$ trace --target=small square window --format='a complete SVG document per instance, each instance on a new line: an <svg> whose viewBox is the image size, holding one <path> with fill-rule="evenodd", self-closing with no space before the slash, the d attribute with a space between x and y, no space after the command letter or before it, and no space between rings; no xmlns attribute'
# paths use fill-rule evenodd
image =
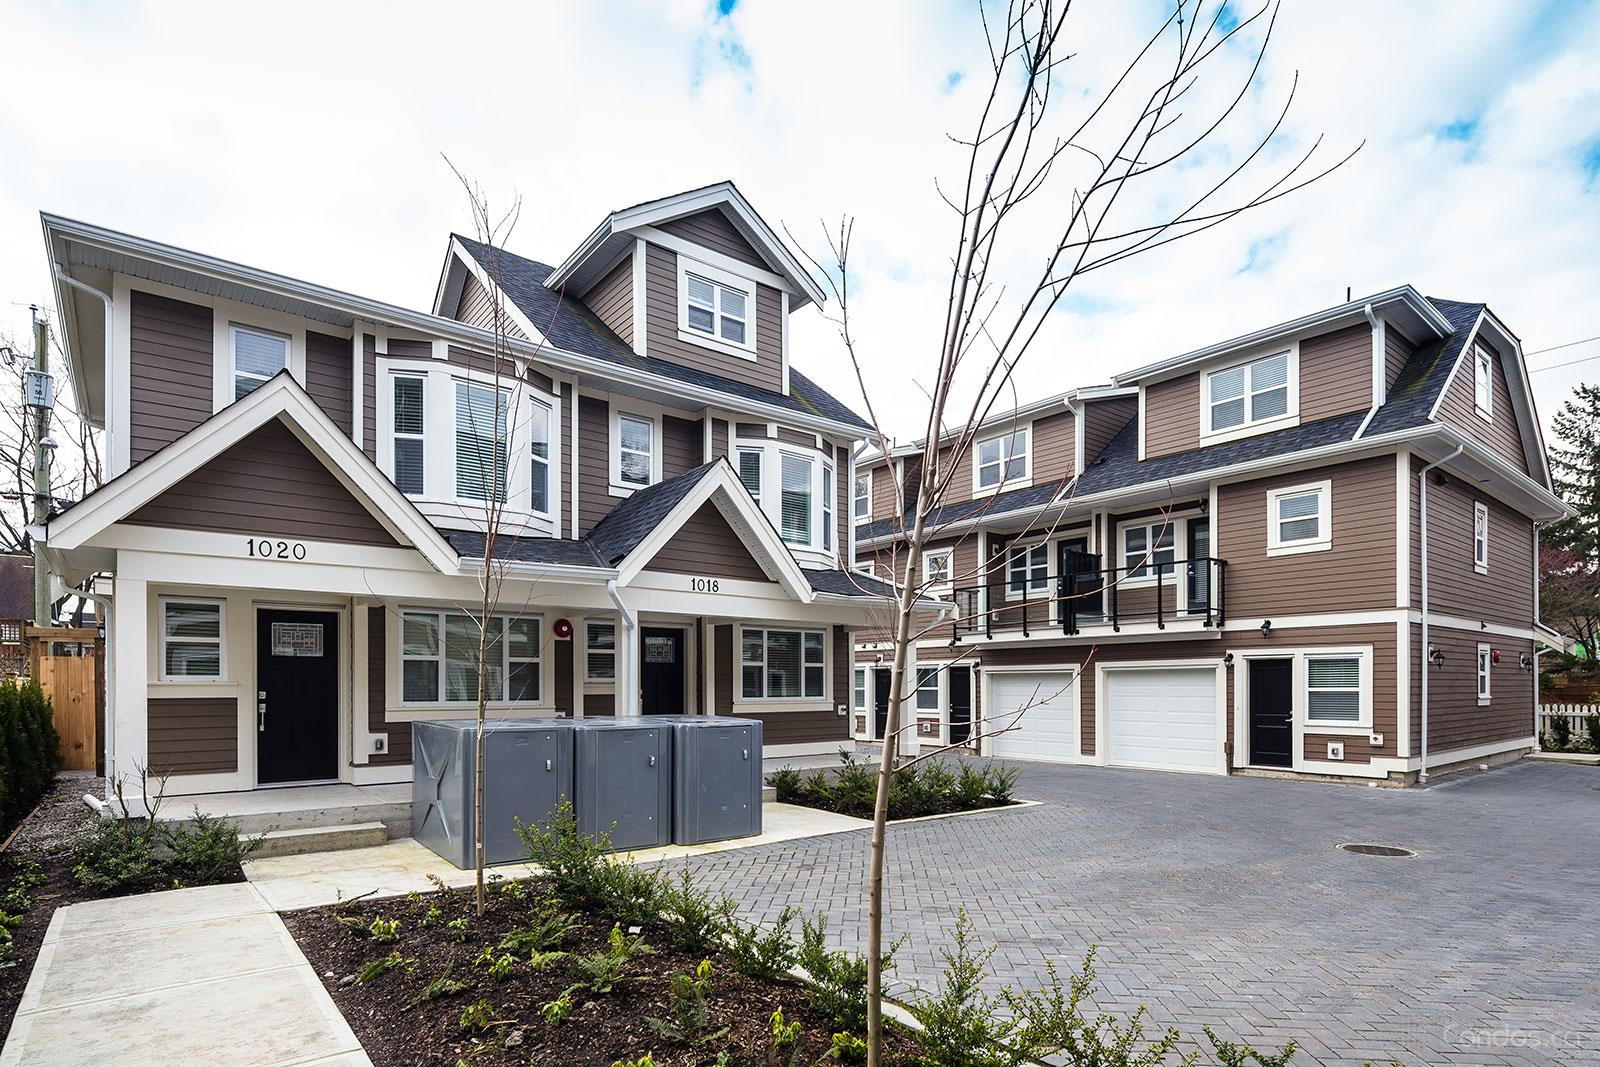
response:
<svg viewBox="0 0 1600 1067"><path fill-rule="evenodd" d="M1358 724L1362 719L1361 696L1361 659L1357 656L1309 656L1306 660L1307 718L1309 722L1343 725Z"/></svg>
<svg viewBox="0 0 1600 1067"><path fill-rule="evenodd" d="M1175 522L1169 521L1123 527L1123 562L1127 580L1138 580L1155 576L1172 574L1176 560Z"/></svg>
<svg viewBox="0 0 1600 1067"><path fill-rule="evenodd" d="M977 444L975 472L976 488L981 490L996 489L1005 484L1017 483L1027 478L1029 457L1028 448L1028 431L1024 429L982 440Z"/></svg>
<svg viewBox="0 0 1600 1067"><path fill-rule="evenodd" d="M162 604L161 657L163 678L188 678L217 679L222 677L223 651L223 605L217 601L163 600Z"/></svg>
<svg viewBox="0 0 1600 1067"><path fill-rule="evenodd" d="M289 366L290 339L283 335L237 325L231 327L233 355L234 395L236 400L244 397Z"/></svg>
<svg viewBox="0 0 1600 1067"><path fill-rule="evenodd" d="M1046 547L1042 544L1013 548L1008 560L1008 596L1021 597L1026 594L1045 591L1048 586L1048 557Z"/></svg>
<svg viewBox="0 0 1600 1067"><path fill-rule="evenodd" d="M750 349L750 305L754 299L754 283L737 284L735 278L701 265L702 274L683 268L681 274L683 303L681 324L689 333L702 335L744 349Z"/></svg>
<svg viewBox="0 0 1600 1067"><path fill-rule="evenodd" d="M1331 481L1311 485L1299 486L1272 491L1267 494L1268 555L1322 550L1332 548L1331 509Z"/></svg>

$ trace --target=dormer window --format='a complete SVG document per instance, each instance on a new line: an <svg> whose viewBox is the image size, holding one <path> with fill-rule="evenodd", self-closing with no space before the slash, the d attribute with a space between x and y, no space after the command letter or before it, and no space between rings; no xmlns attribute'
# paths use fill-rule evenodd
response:
<svg viewBox="0 0 1600 1067"><path fill-rule="evenodd" d="M1294 362L1291 352L1285 351L1266 356L1247 363L1211 372L1205 376L1206 434L1214 435L1287 421L1297 415L1297 406L1293 392Z"/></svg>
<svg viewBox="0 0 1600 1067"><path fill-rule="evenodd" d="M680 316L679 340L715 349L752 360L756 358L754 311L756 300L756 285L754 281L715 267L690 260L680 255L678 259Z"/></svg>
<svg viewBox="0 0 1600 1067"><path fill-rule="evenodd" d="M1487 347L1478 344L1474 352L1474 396L1476 413L1486 421L1491 421L1493 412L1493 394L1492 381L1493 355Z"/></svg>
<svg viewBox="0 0 1600 1067"><path fill-rule="evenodd" d="M1029 429L1025 428L980 440L977 446L974 469L974 493L993 492L1007 485L1014 488L1029 478Z"/></svg>
<svg viewBox="0 0 1600 1067"><path fill-rule="evenodd" d="M857 523L867 522L871 515L871 496L872 476L871 471L856 473L854 480L853 493L853 510L854 518Z"/></svg>
<svg viewBox="0 0 1600 1067"><path fill-rule="evenodd" d="M234 400L240 399L252 392L289 365L290 342L287 336L234 324L231 329L234 387Z"/></svg>

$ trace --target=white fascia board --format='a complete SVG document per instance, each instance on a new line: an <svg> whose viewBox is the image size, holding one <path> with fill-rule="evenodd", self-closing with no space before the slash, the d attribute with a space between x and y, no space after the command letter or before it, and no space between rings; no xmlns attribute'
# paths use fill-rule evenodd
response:
<svg viewBox="0 0 1600 1067"><path fill-rule="evenodd" d="M614 568L597 566L593 567L543 563L524 562L496 559L492 566L494 573L520 578L550 578L573 583L602 585L619 577L620 572ZM460 569L465 574L482 574L487 570L481 557L471 556L461 558Z"/></svg>
<svg viewBox="0 0 1600 1067"><path fill-rule="evenodd" d="M1488 327L1499 336L1502 351L1507 353L1502 359L1502 372L1506 374L1508 389L1518 421L1519 435L1531 469L1537 469L1544 484L1549 485L1548 457L1522 350L1521 341L1487 306L1480 317L1479 330Z"/></svg>
<svg viewBox="0 0 1600 1067"><path fill-rule="evenodd" d="M527 334L534 344L542 348L548 344L544 332L536 327L513 299L506 295L503 286L492 282L488 269L471 254L456 238L451 238L451 251L472 274L493 300L497 289L507 317Z"/></svg>
<svg viewBox="0 0 1600 1067"><path fill-rule="evenodd" d="M1448 320L1411 285L1400 287L1357 299L1176 356L1139 367L1113 377L1114 385L1123 386L1183 371L1191 366L1234 351L1272 342L1342 318L1352 317L1363 321L1367 305L1377 310L1388 304L1401 302L1411 307L1443 337L1453 332Z"/></svg>
<svg viewBox="0 0 1600 1067"><path fill-rule="evenodd" d="M440 573L456 573L459 555L351 440L343 435L289 374L281 372L264 385L211 418L179 440L111 482L49 524L49 541L58 549L72 550L156 497L279 415L287 416L289 428L351 493L369 504L368 510L393 537L413 545Z"/></svg>
<svg viewBox="0 0 1600 1067"><path fill-rule="evenodd" d="M50 268L53 301L64 336L63 350L67 353L68 371L77 404L86 411L88 404L88 388L82 361L77 358L72 340L77 334L76 321L76 302L82 295L78 290L62 281L62 274L70 274L69 265L58 246L56 234L52 232L51 217L41 212L41 222ZM97 428L104 429L105 418L103 411L99 422L90 421ZM108 331L112 318L112 308L105 307ZM109 404L109 398L103 398L102 403ZM108 358L109 353L103 353L102 359Z"/></svg>
<svg viewBox="0 0 1600 1067"><path fill-rule="evenodd" d="M47 232L109 251L133 255L174 269L201 274L283 296L333 308L359 319L414 330L490 351L496 343L514 355L538 361L567 372L592 374L601 378L756 416L749 421L776 421L854 440L863 439L868 432L854 425L697 386L562 349L549 344L512 337L497 338L492 331L433 314L418 312L168 245L52 215L43 215Z"/></svg>
<svg viewBox="0 0 1600 1067"><path fill-rule="evenodd" d="M758 552L772 565L778 582L798 601L809 604L815 596L797 561L737 478L731 465L725 459L703 475L700 480L620 563L617 568L619 585L628 586L689 518L708 500L713 500L725 517L732 511L752 533L755 542L745 546Z"/></svg>

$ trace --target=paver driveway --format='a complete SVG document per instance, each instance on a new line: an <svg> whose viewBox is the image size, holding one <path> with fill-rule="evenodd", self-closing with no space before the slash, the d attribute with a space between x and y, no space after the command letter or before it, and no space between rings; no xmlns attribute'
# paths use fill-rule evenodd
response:
<svg viewBox="0 0 1600 1067"><path fill-rule="evenodd" d="M1296 1063L1354 1064L1398 1058L1407 1064L1593 1063L1600 1059L1600 770L1525 762L1407 792L1317 783L1025 764L1017 796L1046 802L1039 807L909 824L890 830L891 932L910 938L898 961L898 980L930 981L958 908L965 905L983 937L997 945L997 984L1037 979L1051 958L1070 971L1091 943L1099 947L1100 1008L1124 1014L1144 1002L1157 1023L1171 1022L1197 1037L1202 1022L1258 1043L1300 1042ZM735 897L748 917L771 920L786 903L828 912L836 938L857 948L864 937L866 833L726 853L692 862L704 879ZM1371 859L1335 851L1340 841L1393 842L1419 851L1414 859Z"/></svg>

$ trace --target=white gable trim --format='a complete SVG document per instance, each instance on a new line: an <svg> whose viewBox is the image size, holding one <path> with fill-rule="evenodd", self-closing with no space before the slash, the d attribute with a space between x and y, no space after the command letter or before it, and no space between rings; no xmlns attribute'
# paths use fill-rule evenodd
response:
<svg viewBox="0 0 1600 1067"><path fill-rule="evenodd" d="M281 373L261 387L208 420L49 523L47 542L54 550L73 550L151 501L272 420L281 417L290 430L399 542L415 547L440 573L457 573L459 557L439 533L349 438L345 437L288 373Z"/></svg>
<svg viewBox="0 0 1600 1067"><path fill-rule="evenodd" d="M809 604L814 598L814 592L795 558L771 524L739 482L732 466L725 457L689 491L657 526L618 564L619 584L625 587L639 575L677 532L708 500L712 501L770 577L779 583L796 600Z"/></svg>
<svg viewBox="0 0 1600 1067"><path fill-rule="evenodd" d="M1472 358L1478 336L1487 329L1496 335L1502 372L1505 376L1519 435L1532 477L1546 487L1551 484L1546 449L1538 421L1520 342L1486 307L1479 314L1459 351L1448 378L1429 412L1429 419L1437 422L1445 401L1464 365Z"/></svg>
<svg viewBox="0 0 1600 1067"><path fill-rule="evenodd" d="M544 333L535 326L514 300L505 294L501 286L501 298L507 317L527 334L532 343L542 346L547 343ZM494 294L495 286L491 284L489 272L456 238L451 237L451 251L463 265L490 294Z"/></svg>

